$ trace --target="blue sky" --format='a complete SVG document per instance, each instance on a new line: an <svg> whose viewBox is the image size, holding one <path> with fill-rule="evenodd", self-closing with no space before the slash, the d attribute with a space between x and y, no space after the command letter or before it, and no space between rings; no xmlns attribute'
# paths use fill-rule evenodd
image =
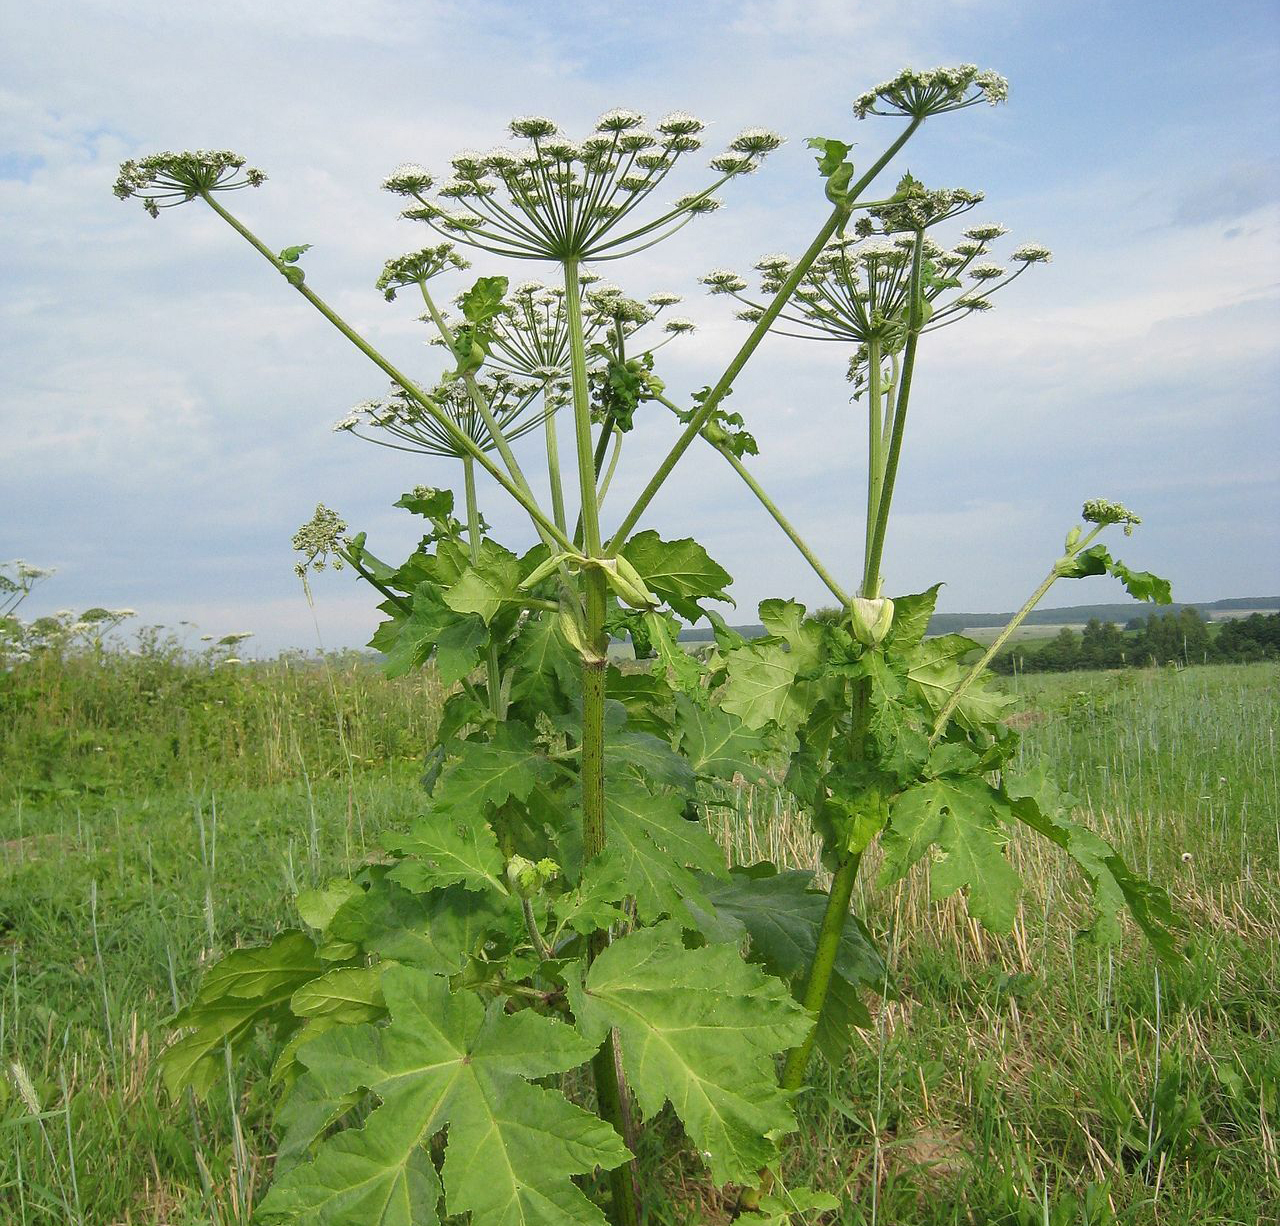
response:
<svg viewBox="0 0 1280 1226"><path fill-rule="evenodd" d="M946 580L941 608L1009 609L1039 580L1085 496L1120 497L1147 519L1122 555L1171 577L1180 600L1280 592L1280 430L1277 426L1280 21L1272 4L1137 3L926 0L894 5L788 0L640 5L291 0L205 4L152 0L49 0L6 9L0 30L0 423L5 441L0 554L59 568L26 612L101 604L136 608L144 622L194 621L211 633L253 629L260 649L317 644L361 644L376 621L369 594L342 574L317 580L314 621L292 572L289 537L320 500L337 509L387 557L412 547L415 526L390 504L411 484L452 482L450 462L395 455L331 432L329 424L384 381L219 222L193 205L152 220L109 193L118 161L161 148L237 148L272 178L234 203L271 246L309 242L307 281L407 367L426 376L440 367L406 305L386 305L372 287L383 260L424 241L376 185L401 160L440 166L455 149L498 144L513 113L546 113L580 133L608 106L695 111L722 143L747 123L775 127L790 139L757 176L729 186L726 209L656 251L608 270L627 289L682 291L699 335L663 351L660 373L680 395L713 380L743 335L722 301L700 295L695 277L715 265L746 266L764 252L801 250L826 213L805 136L852 138L863 166L893 137L893 120L854 121L851 99L901 66L972 61L1010 77L1010 103L932 120L895 165L933 183L984 189L988 201L975 215L1054 249L1055 263L1018 281L990 314L939 334L922 354L885 571L891 593ZM760 351L732 399L763 445L754 470L834 569L852 577L860 550L861 430L836 348L773 339ZM693 449L644 522L668 536L695 532L733 575L742 620L770 594L823 603L820 586L714 453ZM670 424L652 415L631 438L612 497L618 515L670 442ZM502 540L528 541L519 513L492 487L481 496ZM1112 587L1095 580L1054 590L1051 605L1111 598Z"/></svg>

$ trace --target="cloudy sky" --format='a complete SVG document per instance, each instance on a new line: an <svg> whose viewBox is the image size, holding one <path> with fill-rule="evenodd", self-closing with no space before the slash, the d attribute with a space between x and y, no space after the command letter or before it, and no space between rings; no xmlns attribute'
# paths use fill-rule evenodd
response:
<svg viewBox="0 0 1280 1226"><path fill-rule="evenodd" d="M1171 577L1180 600L1280 592L1278 365L1280 26L1273 3L1224 0L1213 12L1185 0L911 0L749 0L645 4L402 0L48 0L4 6L0 27L0 406L4 445L0 554L58 568L26 613L97 604L134 607L145 622L195 621L206 632L255 630L260 648L358 645L375 624L370 595L345 574L317 579L315 622L292 572L291 533L324 500L388 558L412 548L416 525L389 505L410 485L452 483L453 463L391 453L329 430L350 405L380 391L385 381L219 220L195 204L152 219L109 191L120 160L165 148L232 147L269 172L268 185L230 200L272 248L308 241L307 282L406 368L429 378L441 367L408 303L386 304L372 286L384 259L426 242L377 185L402 160L440 167L455 149L497 145L512 114L547 113L578 135L608 106L690 110L708 120L712 149L751 123L778 128L790 141L756 176L728 185L725 208L660 248L608 270L632 292L682 291L699 335L663 351L660 372L679 396L714 379L744 334L721 300L700 295L695 277L717 264L744 267L766 252L802 250L827 213L805 136L852 139L864 167L897 132L897 120L853 120L851 99L902 66L973 61L1010 77L1010 103L933 119L895 164L932 183L984 189L983 218L1055 250L1055 262L1022 278L990 313L932 337L921 358L885 571L891 593L945 580L944 609L1009 609L1040 579L1085 496L1121 498L1147 519L1122 556ZM850 404L839 348L773 338L759 352L733 399L763 446L755 472L850 586L860 558L861 416ZM822 603L822 589L714 452L692 449L644 521L667 537L695 532L735 577L741 620L768 594ZM653 412L630 441L610 502L618 516L672 439L671 422ZM501 538L516 546L532 538L494 486L481 499ZM1111 598L1112 587L1095 580L1054 592L1051 605Z"/></svg>

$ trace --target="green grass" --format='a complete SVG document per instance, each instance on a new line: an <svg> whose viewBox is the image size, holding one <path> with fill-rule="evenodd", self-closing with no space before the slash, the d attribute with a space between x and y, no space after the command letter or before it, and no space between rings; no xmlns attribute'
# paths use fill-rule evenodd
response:
<svg viewBox="0 0 1280 1226"><path fill-rule="evenodd" d="M787 1177L843 1193L848 1206L830 1222L901 1224L1248 1224L1279 1220L1280 951L1280 801L1277 789L1277 668L1258 665L1019 679L1027 751L1045 752L1092 822L1176 896L1192 925L1186 964L1158 970L1139 941L1100 953L1072 939L1083 915L1077 881L1039 847L1014 845L1029 885L1014 934L995 940L968 921L961 902L932 905L919 878L880 892L869 864L855 897L889 951L895 991L844 1068L817 1068L787 1160ZM23 674L0 687L0 1141L0 1220L6 1223L246 1223L270 1172L268 1037L204 1104L167 1100L153 1071L165 1019L212 955L284 927L297 889L349 871L418 805L418 761L441 697L429 677L389 684L359 658L322 666L298 659L216 671L162 651ZM803 821L774 790L741 788L707 816L735 856L813 866L816 849ZM675 1127L665 1118L646 1131L643 1162L657 1195L653 1223L727 1221L694 1156L670 1146Z"/></svg>

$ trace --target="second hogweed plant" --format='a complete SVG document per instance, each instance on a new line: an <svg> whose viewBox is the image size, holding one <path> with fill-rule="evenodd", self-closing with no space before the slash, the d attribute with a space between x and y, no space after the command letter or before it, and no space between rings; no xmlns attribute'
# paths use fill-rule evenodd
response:
<svg viewBox="0 0 1280 1226"><path fill-rule="evenodd" d="M655 353L694 330L671 292L636 299L599 272L702 220L783 142L766 128L744 130L676 199L668 189L703 145L704 123L679 112L650 125L634 110L611 110L577 141L540 116L511 121L517 148L456 155L446 179L405 164L384 181L410 222L430 232L423 247L387 262L377 287L395 304L411 296L441 360L427 376L410 373L370 343L313 290L302 266L306 245L273 249L231 211L229 193L265 181L232 152L166 153L125 164L115 191L151 212L193 201L213 210L378 369L391 385L338 421L337 430L460 465L398 499L427 529L407 560L386 563L325 506L296 535L301 571L349 567L376 591L385 618L371 640L393 674L431 666L451 689L428 761L420 807L357 875L298 895L299 927L211 966L182 1012L162 1064L169 1090L204 1092L262 1026L274 1031L277 1159L260 1218L342 1226L420 1226L468 1216L476 1224L638 1223L646 1217L641 1132L665 1108L744 1220L784 1224L839 1207L828 1190L788 1184L784 1144L815 1055L839 1064L889 977L874 936L849 907L855 878L874 842L883 887L924 865L935 899L963 891L970 914L997 934L1011 930L1020 886L1007 845L1023 829L1055 844L1077 864L1094 904L1088 939L1115 941L1126 909L1161 958L1178 956L1169 901L1072 816L1072 804L1041 771L1015 774L1007 705L968 638L925 635L938 589L890 598L881 590L885 543L917 366L928 334L991 308L993 296L1050 253L1026 244L999 260L1003 227L969 223L980 193L928 187L908 173L874 194L880 176L926 120L1007 97L1003 78L965 66L902 74L856 99L856 117L886 116L897 125L885 150L861 170L843 139L813 138L826 214L800 256L763 255L749 277L721 268L701 277L711 293L737 300L746 335L728 366L692 395L673 392L658 375ZM748 469L757 443L725 399L772 332L843 344L869 456L860 575L821 559ZM679 460L696 444L717 450L838 601L839 617L815 616L790 598L761 604L762 637L745 640L710 606L728 599L731 578L692 536L666 541L642 521ZM743 778L793 794L822 840L822 877L765 863L731 866L703 822L704 806ZM1003 641L1057 580L1111 573L1139 598L1168 601L1168 584L1115 559L1098 536L1139 522L1123 505L1094 499ZM677 427L667 453L626 508L608 500L629 436L642 420ZM516 551L495 539L478 506L482 480L527 512L534 544ZM539 263L541 281L490 273L467 285L468 254ZM682 624L709 619L716 645L704 659L679 648ZM641 666L619 669L608 647L629 638Z"/></svg>

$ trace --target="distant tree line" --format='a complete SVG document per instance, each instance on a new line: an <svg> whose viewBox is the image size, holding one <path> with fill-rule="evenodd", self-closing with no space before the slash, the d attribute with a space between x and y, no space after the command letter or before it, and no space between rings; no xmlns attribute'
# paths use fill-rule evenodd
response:
<svg viewBox="0 0 1280 1226"><path fill-rule="evenodd" d="M1255 614L1221 623L1214 632L1196 609L1188 607L1177 612L1132 619L1123 630L1114 623L1091 618L1079 634L1066 626L1052 639L1039 643L1017 643L998 655L990 665L996 673L1031 672L1054 672L1177 664L1249 662L1280 659L1280 614Z"/></svg>

